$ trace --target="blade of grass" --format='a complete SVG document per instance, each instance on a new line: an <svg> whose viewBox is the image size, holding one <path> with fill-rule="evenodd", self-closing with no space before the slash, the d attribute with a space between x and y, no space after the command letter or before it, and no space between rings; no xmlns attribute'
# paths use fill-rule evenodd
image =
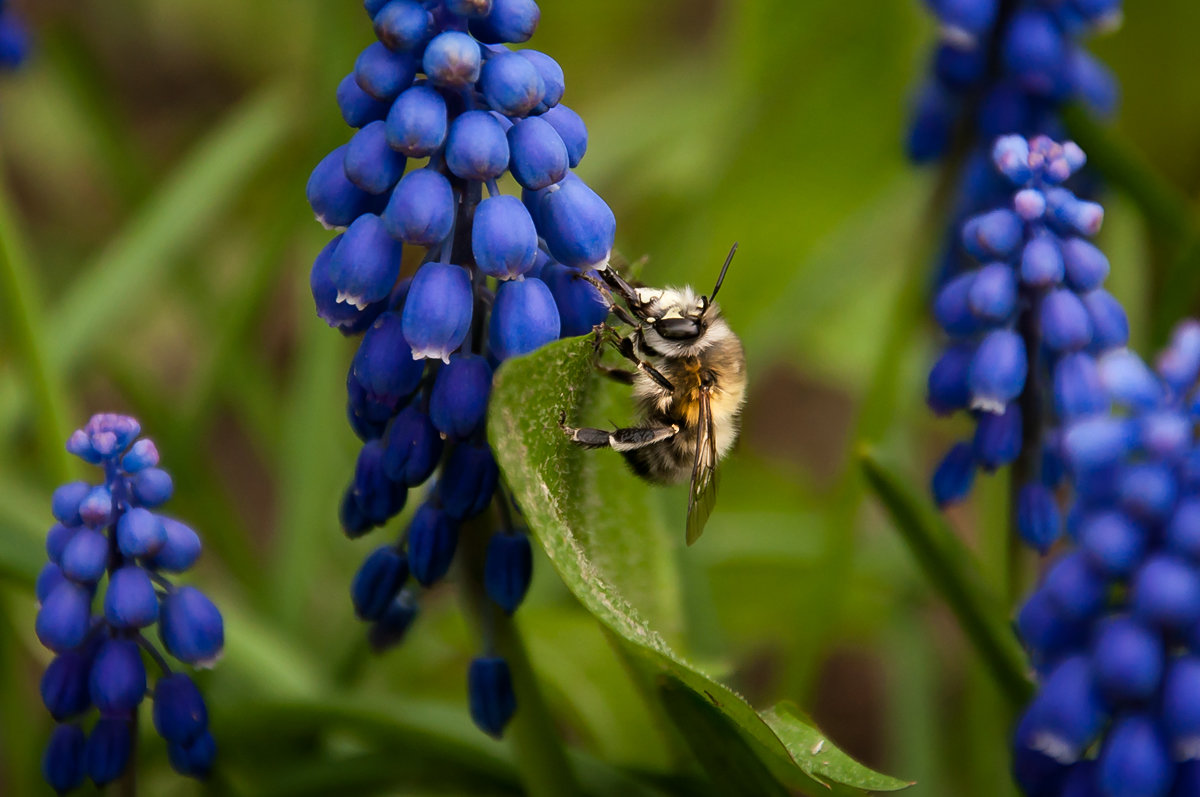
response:
<svg viewBox="0 0 1200 797"><path fill-rule="evenodd" d="M859 461L868 485L891 516L895 525L932 586L945 600L1000 689L1014 707L1023 706L1034 693L1024 656L998 599L986 588L984 578L977 564L940 514L921 493L909 484L868 447L859 450Z"/></svg>

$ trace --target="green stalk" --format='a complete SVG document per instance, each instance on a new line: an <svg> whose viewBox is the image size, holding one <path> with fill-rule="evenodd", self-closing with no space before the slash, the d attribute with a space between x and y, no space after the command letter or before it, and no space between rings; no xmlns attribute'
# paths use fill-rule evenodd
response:
<svg viewBox="0 0 1200 797"><path fill-rule="evenodd" d="M6 318L15 358L23 365L36 407L34 415L38 446L46 475L50 481L62 482L70 479L74 467L64 444L70 431L66 422L65 388L59 375L48 367L46 352L46 312L27 249L12 209L7 185L0 181L0 305Z"/></svg>

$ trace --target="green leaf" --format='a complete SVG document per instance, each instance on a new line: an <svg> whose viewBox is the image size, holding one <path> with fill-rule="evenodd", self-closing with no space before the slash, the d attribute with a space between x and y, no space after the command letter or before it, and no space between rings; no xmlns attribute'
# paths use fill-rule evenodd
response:
<svg viewBox="0 0 1200 797"><path fill-rule="evenodd" d="M1033 694L1033 685L1027 674L1026 660L998 598L989 591L977 564L942 516L924 496L868 448L862 448L858 454L868 484L883 504L930 582L950 606L964 632L976 649L999 687L1015 707L1023 706Z"/></svg>
<svg viewBox="0 0 1200 797"><path fill-rule="evenodd" d="M691 747L698 752L711 748L714 734L722 733L740 771L762 774L764 767L791 787L821 789L831 775L827 763L832 745L816 753L800 748L789 750L779 734L818 733L797 717L778 717L774 728L739 695L708 676L675 652L655 621L663 609L653 590L647 592L642 574L653 571L653 540L639 509L649 503L647 486L630 476L611 452L586 452L570 444L557 426L561 412L573 421L606 402L593 367L593 342L587 337L554 343L528 356L508 361L497 373L489 415L489 435L499 463L531 527L566 586L617 639L625 656L650 682ZM851 787L841 793L869 789L895 790L909 785L905 782L888 778L884 787L877 786L883 776L857 764L838 769L833 783ZM675 534L682 537L682 518Z"/></svg>

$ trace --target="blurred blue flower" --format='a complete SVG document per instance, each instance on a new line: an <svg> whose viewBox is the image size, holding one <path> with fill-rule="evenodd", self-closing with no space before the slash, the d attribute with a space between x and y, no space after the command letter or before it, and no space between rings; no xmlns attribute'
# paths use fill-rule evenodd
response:
<svg viewBox="0 0 1200 797"><path fill-rule="evenodd" d="M188 675L173 671L143 630L156 624L165 649L174 657L198 667L211 666L221 654L224 636L222 617L208 598L192 586L175 586L163 573L188 570L200 552L199 537L180 521L149 511L170 498L171 478L158 467L158 451L150 439L135 440L140 433L138 421L126 416L100 413L69 438L68 450L104 470L102 485L74 481L55 490L51 510L59 523L51 528L45 545L50 559L38 581L37 636L57 655L41 678L41 697L48 711L60 723L46 749L42 768L48 784L61 793L79 786L86 775L99 787L120 778L127 769L136 740L136 713L147 691L148 676L142 653L154 663L159 676L154 687L155 726L172 747L207 735L207 712L201 695ZM74 722L95 706L102 717L86 735ZM203 776L211 768L212 755L208 753L205 766L174 767L184 775ZM206 750L216 751L210 736Z"/></svg>

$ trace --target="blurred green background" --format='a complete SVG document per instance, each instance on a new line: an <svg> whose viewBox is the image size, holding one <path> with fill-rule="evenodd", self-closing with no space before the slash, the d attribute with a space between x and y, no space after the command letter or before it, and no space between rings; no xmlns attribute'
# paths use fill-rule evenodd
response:
<svg viewBox="0 0 1200 797"><path fill-rule="evenodd" d="M77 471L61 444L94 410L131 411L156 440L178 488L170 508L201 531L208 548L192 578L211 592L227 618L226 659L203 678L222 755L213 793L332 793L335 785L401 794L518 793L511 751L472 728L465 707L465 669L477 643L450 586L434 591L405 646L380 659L368 658L346 589L370 542L349 543L337 529L336 506L357 449L343 414L343 379L354 345L316 320L306 286L310 261L329 236L311 219L303 186L314 163L349 136L335 107L333 89L373 34L357 0L13 0L33 27L39 48L24 71L0 79L0 141L5 179L0 228L0 793L40 793L39 754L52 722L38 700L37 680L49 657L33 635L33 588L54 484ZM533 46L557 58L567 74L567 101L589 123L591 146L579 172L615 209L620 252L631 261L646 254L645 282L710 285L731 242L742 245L720 298L747 345L752 382L741 445L724 466L722 496L702 541L677 557L688 603L683 649L760 705L797 700L841 747L880 770L918 781L913 795L1007 795L1007 710L959 631L857 479L852 453L859 439L877 441L920 482L960 425L931 418L923 404L924 374L936 343L917 300L938 220L925 217L936 176L907 166L900 151L908 97L936 32L917 0L664 0L546 1ZM650 773L670 768L669 752L597 625L539 560L532 594L517 616L557 722L582 757ZM1092 48L1117 72L1126 98L1113 130L1186 198L1200 189L1199 4L1185 0L1129 4L1125 26ZM1129 310L1135 341L1146 341L1175 252L1119 190L1109 194L1102 244L1113 261L1112 286ZM1005 484L986 478L973 503L952 518L1002 588ZM168 771L162 742L144 733L140 767L146 794L189 794L203 789ZM683 495L664 491L664 510L678 516ZM1173 308L1186 309L1192 294L1173 291Z"/></svg>

